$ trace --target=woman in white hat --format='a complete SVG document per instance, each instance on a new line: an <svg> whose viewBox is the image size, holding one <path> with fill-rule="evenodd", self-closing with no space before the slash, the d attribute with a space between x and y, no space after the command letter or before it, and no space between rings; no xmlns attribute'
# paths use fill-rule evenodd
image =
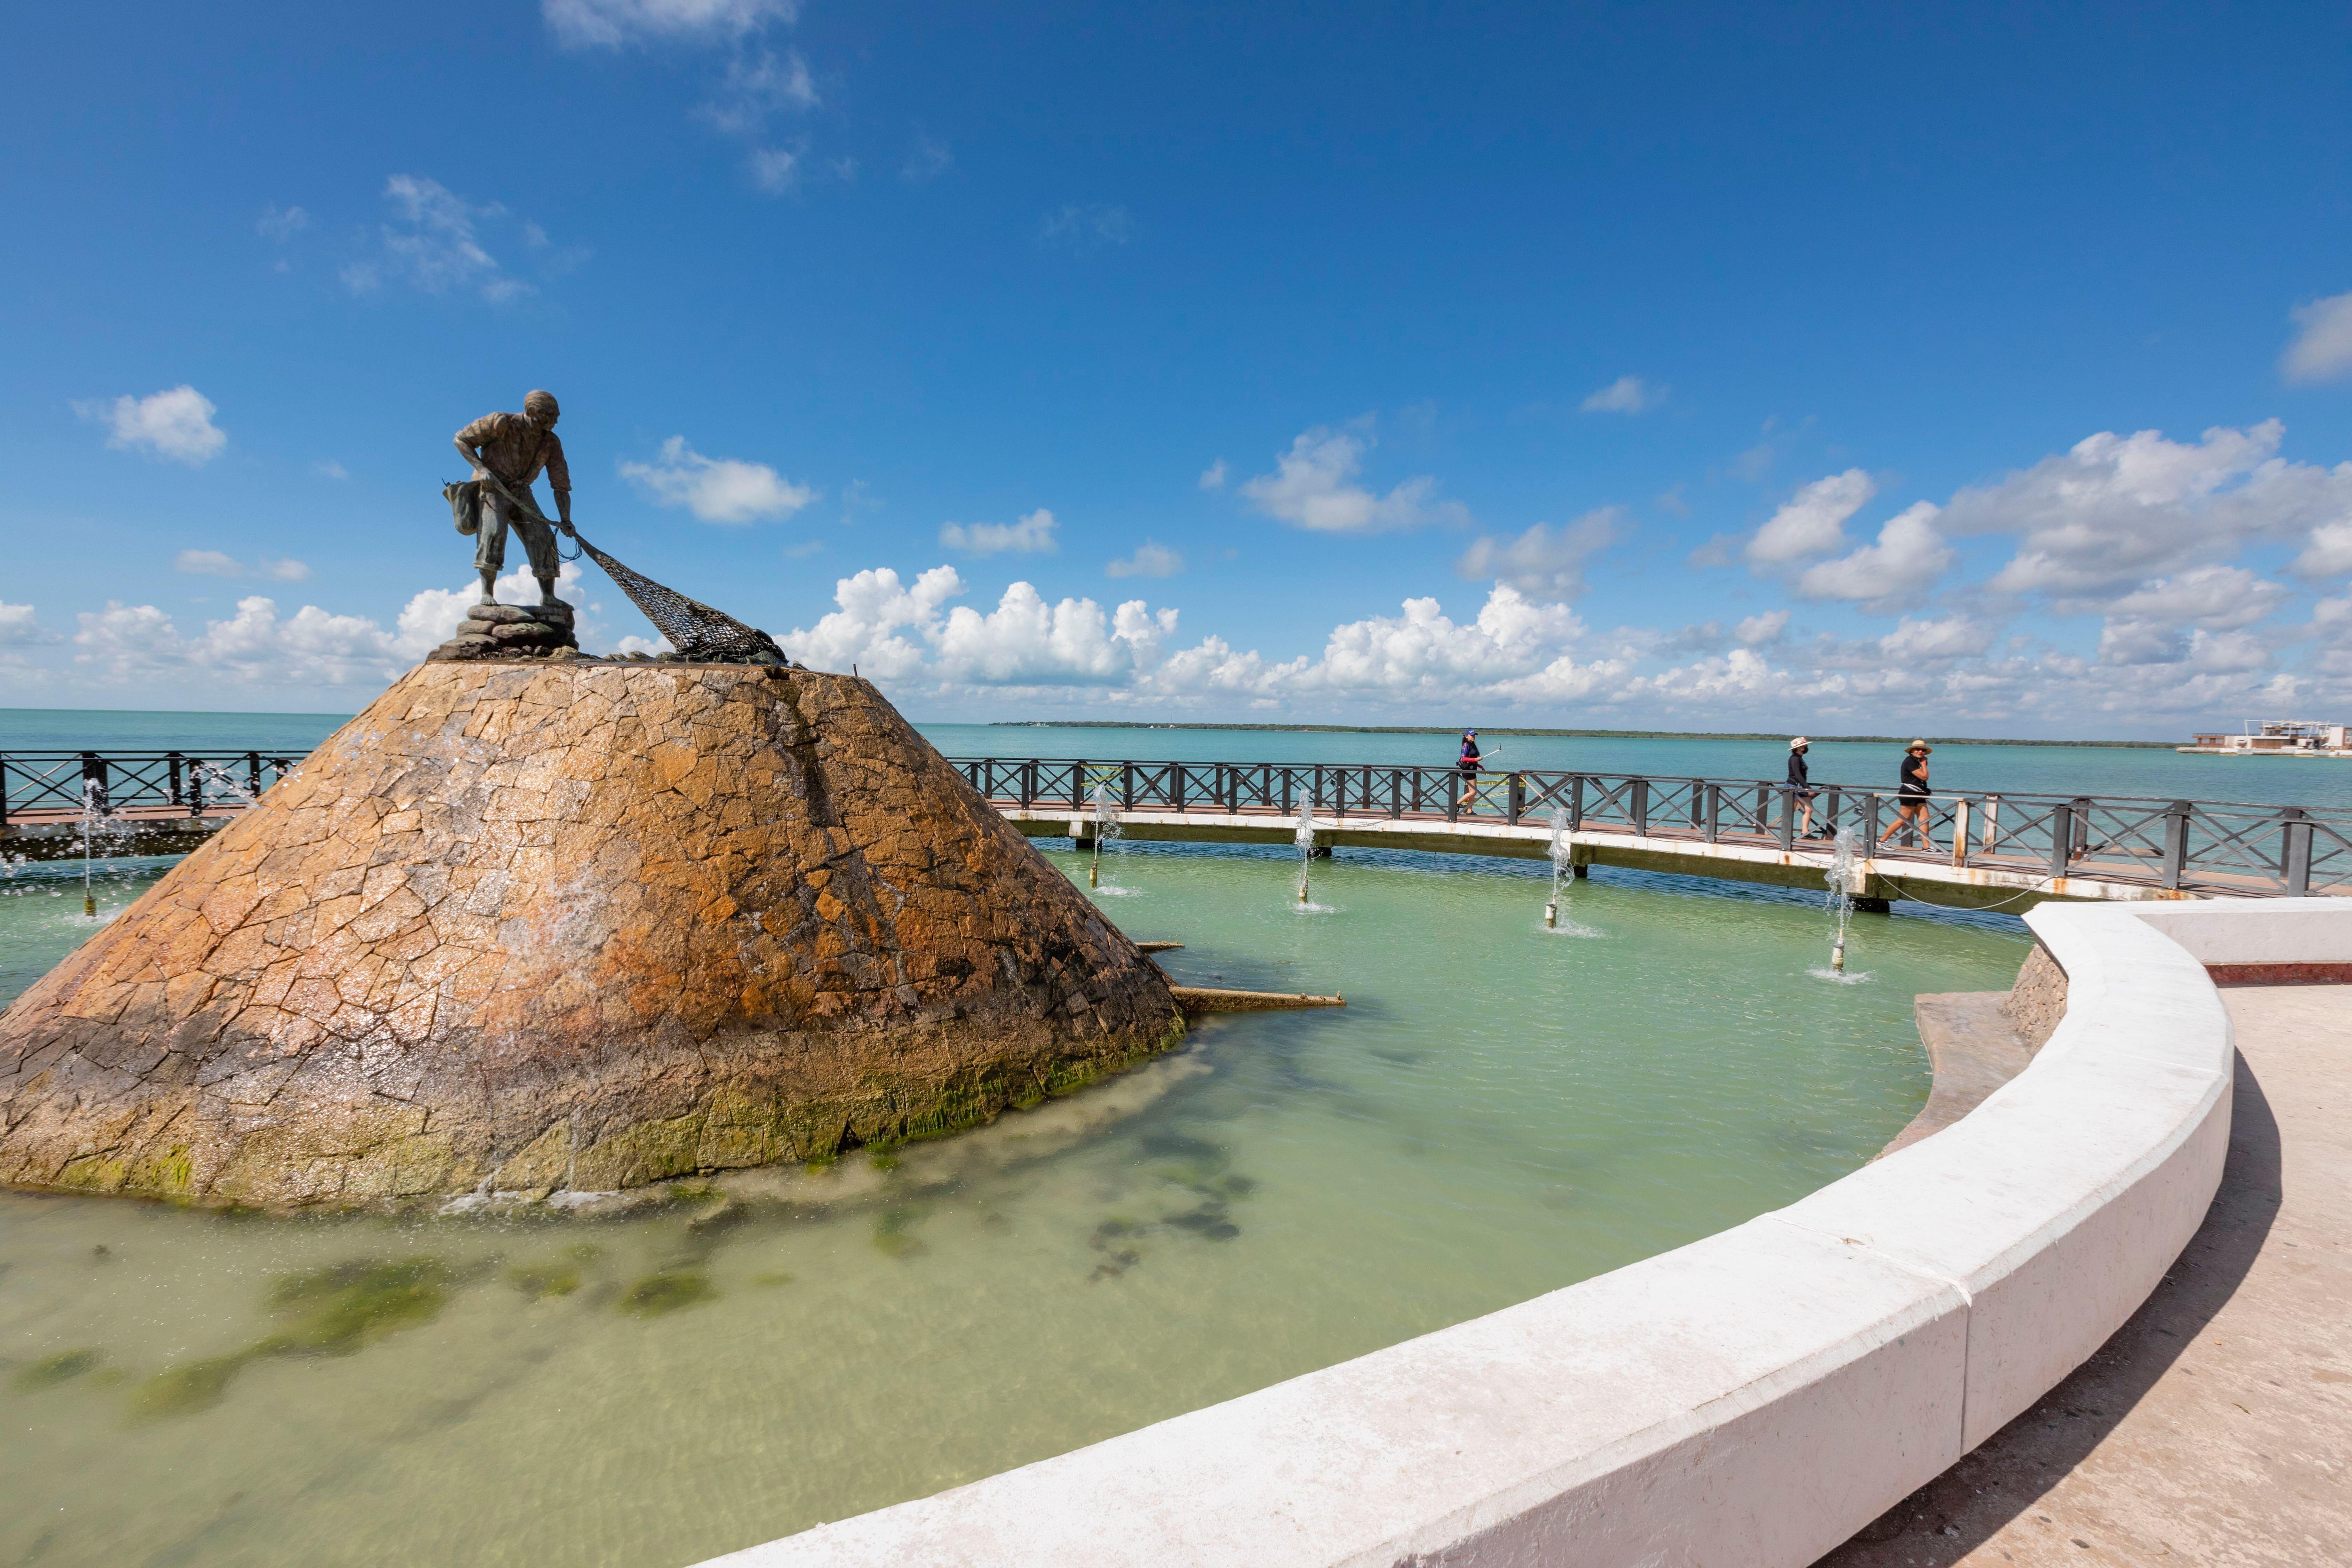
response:
<svg viewBox="0 0 2352 1568"><path fill-rule="evenodd" d="M1787 771L1787 785L1792 807L1801 811L1800 836L1809 838L1815 837L1811 822L1816 793L1810 785L1807 758L1810 742L1807 737L1800 736L1790 740Z"/></svg>

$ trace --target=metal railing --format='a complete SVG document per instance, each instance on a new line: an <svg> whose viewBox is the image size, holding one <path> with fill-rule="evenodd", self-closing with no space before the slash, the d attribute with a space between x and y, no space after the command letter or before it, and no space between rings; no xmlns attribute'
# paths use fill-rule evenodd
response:
<svg viewBox="0 0 2352 1568"><path fill-rule="evenodd" d="M1453 767L1364 764L961 758L949 761L983 796L1003 805L1087 813L1098 785L1119 809L1295 816L1303 807L1331 818L1548 824L1557 812L1570 830L1797 849L1808 826L1822 839L1850 829L1875 857L2026 873L2048 879L2084 876L2195 892L2265 896L2352 891L2352 809L2126 797L1991 792L1935 793L1922 806L1894 791L1836 784L1813 784L1809 820L1803 800L1783 782L1545 770L1481 773L1471 782Z"/></svg>
<svg viewBox="0 0 2352 1568"><path fill-rule="evenodd" d="M0 826L79 817L91 804L109 816L135 810L147 816L168 816L176 810L192 818L251 801L295 768L302 759L258 752L0 752Z"/></svg>

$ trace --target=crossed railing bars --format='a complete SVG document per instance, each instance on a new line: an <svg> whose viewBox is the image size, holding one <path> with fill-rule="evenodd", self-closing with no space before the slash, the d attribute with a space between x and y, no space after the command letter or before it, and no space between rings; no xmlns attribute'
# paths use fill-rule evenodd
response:
<svg viewBox="0 0 2352 1568"><path fill-rule="evenodd" d="M961 758L949 760L981 794L999 805L1087 812L1099 785L1120 809L1294 817L1303 806L1328 817L1516 824L1547 822L1557 809L1570 830L1800 849L1802 804L1785 783L1538 769L1479 774L1473 789L1454 768L1410 765ZM1877 858L1979 866L2056 879L2091 877L2182 890L2247 895L2352 892L2352 809L2007 792L1936 793L1927 803L1925 843L1912 822L1880 844L1897 822L1897 793L1839 784L1815 784L1810 826L1824 837L1849 828Z"/></svg>
<svg viewBox="0 0 2352 1568"><path fill-rule="evenodd" d="M53 821L62 816L79 817L89 804L112 816L132 810L144 816L166 816L176 807L192 818L259 795L295 768L301 759L259 752L131 752L81 751L40 752L0 752L0 828L28 820ZM242 775L242 790L222 781L221 774Z"/></svg>
<svg viewBox="0 0 2352 1568"><path fill-rule="evenodd" d="M1455 768L1415 765L965 758L950 761L982 795L999 805L1090 812L1097 786L1121 809L1295 817L1303 805L1328 817L1535 825L1559 812L1570 830L1800 849L1801 804L1780 782L1546 770L1482 773L1470 791ZM1879 859L1976 865L2056 879L2084 876L2186 891L2246 895L2352 892L2352 809L2126 797L1990 792L1937 793L1927 803L1926 844L1910 826L1880 845L1896 817L1895 792L1834 784L1818 784L1810 823L1818 834L1850 828ZM80 816L88 799L112 816L198 817L266 791L301 759L259 752L0 752L0 826ZM220 772L241 777L242 790L222 784Z"/></svg>

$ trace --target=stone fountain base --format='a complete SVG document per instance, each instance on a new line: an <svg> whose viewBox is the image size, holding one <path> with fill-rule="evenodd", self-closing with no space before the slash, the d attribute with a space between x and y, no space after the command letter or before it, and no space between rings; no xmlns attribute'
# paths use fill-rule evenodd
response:
<svg viewBox="0 0 2352 1568"><path fill-rule="evenodd" d="M0 1183L272 1205L370 1203L475 1191L610 1190L696 1172L825 1157L847 1144L938 1134L1081 1084L1168 1047L1182 1021L1163 975L861 679L769 668L463 661L416 668L0 1016Z"/></svg>

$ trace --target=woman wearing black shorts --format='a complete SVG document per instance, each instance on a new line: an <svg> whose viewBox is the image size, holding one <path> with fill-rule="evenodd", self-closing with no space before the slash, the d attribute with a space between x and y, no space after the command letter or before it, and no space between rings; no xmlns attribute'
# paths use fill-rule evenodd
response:
<svg viewBox="0 0 2352 1568"><path fill-rule="evenodd" d="M1900 769L1895 820L1881 834L1880 846L1907 825L1916 828L1921 842L1931 853L1936 850L1930 833L1928 768L1927 756L1933 749L1923 740L1915 740L1907 749Z"/></svg>

